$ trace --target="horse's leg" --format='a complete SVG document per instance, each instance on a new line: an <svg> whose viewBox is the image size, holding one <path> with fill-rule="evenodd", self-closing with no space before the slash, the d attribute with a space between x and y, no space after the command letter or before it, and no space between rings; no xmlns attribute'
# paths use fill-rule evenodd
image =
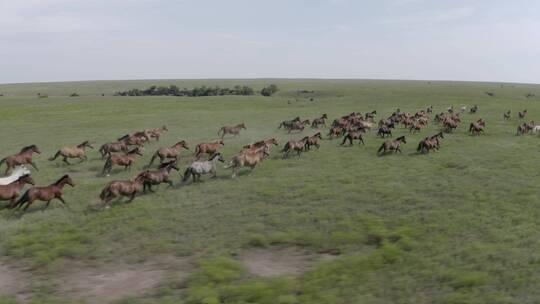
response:
<svg viewBox="0 0 540 304"><path fill-rule="evenodd" d="M67 164L68 165L72 165L68 162L67 157L64 156L63 158L63 162Z"/></svg>
<svg viewBox="0 0 540 304"><path fill-rule="evenodd" d="M46 204L42 210L43 211L47 209L49 207L51 200L48 200L46 203Z"/></svg>
<svg viewBox="0 0 540 304"><path fill-rule="evenodd" d="M131 203L134 199L136 195L136 192L133 192L130 197L130 198L127 202L127 203Z"/></svg>
<svg viewBox="0 0 540 304"><path fill-rule="evenodd" d="M40 171L39 170L35 164L34 162L30 161L29 163L36 171Z"/></svg>

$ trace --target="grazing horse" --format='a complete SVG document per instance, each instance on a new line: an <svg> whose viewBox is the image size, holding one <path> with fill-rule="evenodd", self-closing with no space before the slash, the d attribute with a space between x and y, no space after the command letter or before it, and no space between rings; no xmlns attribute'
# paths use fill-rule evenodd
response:
<svg viewBox="0 0 540 304"><path fill-rule="evenodd" d="M102 159L106 158L104 157L108 157L114 152L122 152L127 153L128 151L128 147L125 141L116 141L118 142L107 143L102 145L99 150L100 154L102 155Z"/></svg>
<svg viewBox="0 0 540 304"><path fill-rule="evenodd" d="M294 130L299 130L300 132L303 131L306 126L310 124L310 122L307 118L306 120L298 122L294 122L288 129L288 133L290 133Z"/></svg>
<svg viewBox="0 0 540 304"><path fill-rule="evenodd" d="M221 138L225 138L223 137L227 134L230 134L236 136L240 134L241 129L246 129L246 127L245 123L241 123L235 126L225 126L221 127L218 131L218 135L219 137L221 132Z"/></svg>
<svg viewBox="0 0 540 304"><path fill-rule="evenodd" d="M17 207L17 209L21 208L26 202L26 205L23 209L25 212L31 204L36 200L44 201L47 202L44 208L45 209L49 206L50 202L55 198L61 201L64 206L66 206L66 202L62 197L62 190L66 184L74 187L75 185L69 175L66 174L57 181L49 186L41 187L33 187L26 191L20 199L14 204L10 205L10 209Z"/></svg>
<svg viewBox="0 0 540 304"><path fill-rule="evenodd" d="M156 158L160 158L160 164L162 164L163 163L165 159L173 159L177 162L179 159L181 148L183 148L187 150L189 150L187 144L183 139L172 146L168 148L163 147L158 149L153 155L148 166L148 167L152 166L153 163Z"/></svg>
<svg viewBox="0 0 540 304"><path fill-rule="evenodd" d="M224 168L232 168L233 170L232 178L236 177L238 170L242 167L248 167L252 170L261 162L262 162L264 158L268 153L269 146L265 145L261 147L254 150L250 150L242 152L234 156L231 160L229 164Z"/></svg>
<svg viewBox="0 0 540 304"><path fill-rule="evenodd" d="M320 132L317 132L317 133L310 137L309 136L307 140L305 143L305 150L309 151L311 148L311 146L315 146L318 150L320 146L320 141L322 140L322 136Z"/></svg>
<svg viewBox="0 0 540 304"><path fill-rule="evenodd" d="M19 166L15 168L11 174L11 175L4 177L0 178L0 185L7 185L19 179L21 176L26 175L32 173L26 167L22 166Z"/></svg>
<svg viewBox="0 0 540 304"><path fill-rule="evenodd" d="M362 135L364 132L360 130L355 130L357 131L350 130L345 136L341 144L339 145L344 145L348 139L349 143L349 145L352 146L353 144L353 140L360 140L358 141L362 143L362 145L365 145Z"/></svg>
<svg viewBox="0 0 540 304"><path fill-rule="evenodd" d="M140 174L146 174L146 178L143 187L143 191L146 192L147 187L150 192L155 192L151 189L153 185L158 185L162 183L166 183L170 186L174 185L170 177L170 171L173 169L179 172L179 169L176 164L176 160L173 160L168 162L160 164L158 170L148 171L143 172Z"/></svg>
<svg viewBox="0 0 540 304"><path fill-rule="evenodd" d="M137 193L143 190L143 186L147 178L149 170L138 175L134 180L118 181L112 181L108 183L100 193L100 198L103 204L106 205L113 199L120 196L128 196L129 198L128 203L134 200Z"/></svg>
<svg viewBox="0 0 540 304"><path fill-rule="evenodd" d="M110 175L113 165L124 166L125 170L130 169L134 162L137 156L142 156L142 148L137 147L125 154L114 154L108 157L105 163L102 173L104 176L105 174Z"/></svg>
<svg viewBox="0 0 540 304"><path fill-rule="evenodd" d="M377 136L380 136L381 138L390 137L392 136L392 133L391 128L390 128L385 125L383 125L378 129Z"/></svg>
<svg viewBox="0 0 540 304"><path fill-rule="evenodd" d="M299 116L298 116L292 120L284 121L282 121L278 127L279 130L282 126L285 129L287 129L291 127L295 122L299 122L301 120Z"/></svg>
<svg viewBox="0 0 540 304"><path fill-rule="evenodd" d="M195 151L195 156L197 160L199 160L202 154L207 154L212 155L216 154L220 146L224 146L224 143L223 139L219 139L206 143L201 143L196 146Z"/></svg>
<svg viewBox="0 0 540 304"><path fill-rule="evenodd" d="M400 146L402 143L406 143L405 136L401 136L393 140L387 141L383 143L377 152L378 155L382 155L386 153L388 151L394 151L395 153L399 152L402 153Z"/></svg>
<svg viewBox="0 0 540 304"><path fill-rule="evenodd" d="M313 128L318 128L319 125L326 127L327 114L325 113L326 114L321 114L323 115L319 118L317 118L313 119L311 126Z"/></svg>
<svg viewBox="0 0 540 304"><path fill-rule="evenodd" d="M159 142L160 137L164 132L168 131L167 125L166 127L165 125L159 128L150 129L148 132L151 138L155 138L157 142L158 140Z"/></svg>
<svg viewBox="0 0 540 304"><path fill-rule="evenodd" d="M201 176L205 174L211 174L213 178L217 177L217 162L224 162L223 156L219 153L215 153L208 161L198 161L194 162L185 170L182 178L182 182L186 182L191 175L194 182L200 181Z"/></svg>
<svg viewBox="0 0 540 304"><path fill-rule="evenodd" d="M93 149L93 145L90 145L89 141L84 141L84 142L76 146L66 147L64 147L57 151L55 155L53 157L49 158L49 161L53 161L59 156L63 157L63 162L64 162L69 165L68 158L77 158L81 160L81 162L86 160L88 159L86 155L86 148L90 148Z"/></svg>
<svg viewBox="0 0 540 304"><path fill-rule="evenodd" d="M508 110L507 112L503 114L503 119L506 120L510 120L511 116L511 110Z"/></svg>
<svg viewBox="0 0 540 304"><path fill-rule="evenodd" d="M521 112L522 111L518 112L518 114L519 119L524 119L527 113L527 112L526 108L525 110Z"/></svg>
<svg viewBox="0 0 540 304"><path fill-rule="evenodd" d="M479 120L475 122L471 122L470 126L469 131L472 135L480 135L483 131L484 133L485 123L482 119L479 119Z"/></svg>
<svg viewBox="0 0 540 304"><path fill-rule="evenodd" d="M309 137L307 136L302 139L298 141L292 140L287 142L281 152L283 152L283 158L288 158L289 153L293 151L296 151L298 156L300 156L300 153L305 150L305 145Z"/></svg>
<svg viewBox="0 0 540 304"><path fill-rule="evenodd" d="M26 174L21 176L16 180L6 185L0 185L0 200L10 200L8 207L15 204L17 198L19 197L21 190L24 186L26 184L34 185L34 181L29 174Z"/></svg>
<svg viewBox="0 0 540 304"><path fill-rule="evenodd" d="M16 166L22 165L29 164L35 169L39 171L35 164L32 160L33 153L41 154L40 150L38 149L36 145L32 145L23 147L19 153L6 157L0 160L0 166L5 162L7 167L5 173L7 174Z"/></svg>

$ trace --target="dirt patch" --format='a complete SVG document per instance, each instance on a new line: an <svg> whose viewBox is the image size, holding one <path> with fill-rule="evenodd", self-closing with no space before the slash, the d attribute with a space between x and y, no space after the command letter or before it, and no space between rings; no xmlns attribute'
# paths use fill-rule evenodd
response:
<svg viewBox="0 0 540 304"><path fill-rule="evenodd" d="M78 300L85 300L85 303L107 303L124 298L129 297L137 298L149 294L165 280L169 277L173 277L176 279L183 279L187 277L192 268L192 263L190 259L184 258L156 258L161 262L146 262L138 264L119 264L99 265L94 267L87 265L71 265L69 268L63 267L66 271L59 275L57 282L57 295L61 297L65 297Z"/></svg>
<svg viewBox="0 0 540 304"><path fill-rule="evenodd" d="M9 296L13 296L18 300L24 302L27 297L25 293L28 289L30 285L30 274L28 271L21 267L9 265L7 263L0 261L0 295Z"/></svg>
<svg viewBox="0 0 540 304"><path fill-rule="evenodd" d="M249 274L260 277L271 277L285 275L293 275L300 274L309 270L315 264L322 261L335 259L338 256L327 254L319 254L307 251L297 248L255 248L244 251L239 256L239 260L247 267Z"/></svg>

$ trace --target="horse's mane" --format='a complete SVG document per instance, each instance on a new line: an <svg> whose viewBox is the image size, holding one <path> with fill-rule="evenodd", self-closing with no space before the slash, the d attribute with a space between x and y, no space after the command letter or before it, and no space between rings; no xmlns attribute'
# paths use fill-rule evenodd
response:
<svg viewBox="0 0 540 304"><path fill-rule="evenodd" d="M126 139L130 137L130 136L131 135L127 134L123 136L118 139L118 141L121 141Z"/></svg>
<svg viewBox="0 0 540 304"><path fill-rule="evenodd" d="M87 140L83 142L76 147L81 147L86 145L89 144L89 140L88 142Z"/></svg>
<svg viewBox="0 0 540 304"><path fill-rule="evenodd" d="M158 168L161 169L169 166L170 165L175 163L177 161L171 160L173 161L166 162L159 165Z"/></svg>
<svg viewBox="0 0 540 304"><path fill-rule="evenodd" d="M67 174L63 176L58 180L54 183L54 185L58 185L61 181L67 178L69 178L69 174L68 176Z"/></svg>
<svg viewBox="0 0 540 304"><path fill-rule="evenodd" d="M20 152L22 153L32 149L35 149L36 145L33 144L33 145L23 147Z"/></svg>

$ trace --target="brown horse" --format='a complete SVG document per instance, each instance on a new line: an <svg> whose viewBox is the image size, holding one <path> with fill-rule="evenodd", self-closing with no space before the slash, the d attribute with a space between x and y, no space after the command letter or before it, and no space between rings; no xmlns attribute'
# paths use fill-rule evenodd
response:
<svg viewBox="0 0 540 304"><path fill-rule="evenodd" d="M510 120L511 116L511 110L508 110L507 112L503 114L503 119L506 120Z"/></svg>
<svg viewBox="0 0 540 304"><path fill-rule="evenodd" d="M317 132L316 134L308 138L305 144L305 145L304 149L309 151L311 148L311 146L315 146L318 150L320 146L320 141L322 140L322 136L320 132Z"/></svg>
<svg viewBox="0 0 540 304"><path fill-rule="evenodd" d="M299 122L301 120L299 116L298 116L292 120L290 120L282 121L278 127L279 130L282 126L284 129L288 129L294 124L292 123Z"/></svg>
<svg viewBox="0 0 540 304"><path fill-rule="evenodd" d="M378 155L382 155L386 153L387 151L391 151L402 153L400 146L402 143L406 143L405 136L401 136L397 138L397 139L389 141L384 142L378 150L377 153Z"/></svg>
<svg viewBox="0 0 540 304"><path fill-rule="evenodd" d="M314 128L318 128L320 124L321 125L325 127L326 127L327 114L325 113L326 114L322 114L322 116L318 118L313 119L312 124L311 122L311 127Z"/></svg>
<svg viewBox="0 0 540 304"><path fill-rule="evenodd" d="M264 158L268 153L269 146L265 144L265 145L261 147L254 150L247 150L240 153L233 157L228 166L224 168L232 168L233 170L232 178L236 177L238 170L242 167L248 167L252 170L261 162L262 162Z"/></svg>
<svg viewBox="0 0 540 304"><path fill-rule="evenodd" d="M125 154L113 154L107 158L101 175L110 175L113 165L124 166L125 170L130 169L135 160L137 156L142 156L142 148L137 147Z"/></svg>
<svg viewBox="0 0 540 304"><path fill-rule="evenodd" d="M519 127L518 125L517 131L517 135L522 135L530 133L533 129L535 125L533 120L528 124L524 122Z"/></svg>
<svg viewBox="0 0 540 304"><path fill-rule="evenodd" d="M167 125L166 127L165 125L159 128L156 128L149 130L149 134L151 138L155 138L158 142L160 138L160 137L164 132L168 131Z"/></svg>
<svg viewBox="0 0 540 304"><path fill-rule="evenodd" d="M449 117L448 117L443 120L443 124L445 132L450 133L458 127L458 125L456 121Z"/></svg>
<svg viewBox="0 0 540 304"><path fill-rule="evenodd" d="M416 122L412 124L409 129L409 133L413 132L411 133L414 133L412 134L420 132L421 130L424 126L422 123Z"/></svg>
<svg viewBox="0 0 540 304"><path fill-rule="evenodd" d="M99 150L100 154L102 155L102 159L106 158L104 157L108 157L114 152L122 152L127 153L128 151L128 147L125 141L116 141L118 142L107 143L102 145Z"/></svg>
<svg viewBox="0 0 540 304"><path fill-rule="evenodd" d="M147 135L143 131L144 136L142 135L125 135L117 140L120 142L122 142L129 146L137 146L142 147L149 139L149 135Z"/></svg>
<svg viewBox="0 0 540 304"><path fill-rule="evenodd" d="M154 153L148 166L148 167L152 166L153 163L156 158L160 158L160 164L164 162L165 159L173 159L177 162L179 159L181 148L183 148L187 150L189 150L187 144L183 139L172 146L168 148L163 147L159 149Z"/></svg>
<svg viewBox="0 0 540 304"><path fill-rule="evenodd" d="M196 146L195 151L195 156L198 161L203 153L204 154L212 155L216 154L220 146L224 146L224 142L223 139L219 139L206 143L201 143Z"/></svg>
<svg viewBox="0 0 540 304"><path fill-rule="evenodd" d="M15 167L20 165L29 164L35 169L39 171L35 164L32 160L33 153L41 154L40 150L38 149L36 145L32 145L23 147L19 153L6 157L0 161L0 166L5 162L7 167L5 173L7 174Z"/></svg>
<svg viewBox="0 0 540 304"><path fill-rule="evenodd" d="M47 202L44 208L45 209L49 206L50 202L55 198L61 201L64 206L67 206L65 201L62 197L62 192L63 188L66 184L74 187L75 185L70 177L66 174L57 181L49 186L41 187L33 187L26 191L22 197L14 204L10 205L11 209L15 208L20 209L26 202L26 205L23 209L23 211L27 210L30 205L36 200L44 201Z"/></svg>
<svg viewBox="0 0 540 304"><path fill-rule="evenodd" d="M34 181L29 174L26 174L21 176L15 181L9 184L5 185L0 185L0 200L10 200L8 208L15 204L16 200L19 196L21 190L24 186L26 184L34 185Z"/></svg>
<svg viewBox="0 0 540 304"><path fill-rule="evenodd" d="M436 134L425 138L419 142L417 149L418 152L425 153L429 152L431 150L438 150L440 146L440 139L444 138L443 132L440 132Z"/></svg>
<svg viewBox="0 0 540 304"><path fill-rule="evenodd" d="M469 131L472 135L479 135L484 132L485 124L485 122L481 119L479 119L479 120L475 122L471 122L470 126Z"/></svg>
<svg viewBox="0 0 540 304"><path fill-rule="evenodd" d="M527 113L527 110L523 110L525 111L520 112L522 111L518 112L518 114L519 119L524 119Z"/></svg>
<svg viewBox="0 0 540 304"><path fill-rule="evenodd" d="M118 181L112 181L108 183L100 193L100 198L103 204L106 205L113 199L120 196L128 196L129 198L128 203L134 200L137 193L143 190L143 186L148 176L149 171L145 171L137 176L134 180Z"/></svg>
<svg viewBox="0 0 540 304"><path fill-rule="evenodd" d="M362 135L364 132L361 130L355 130L357 131L351 130L345 136L341 144L339 145L343 145L347 142L345 141L349 141L349 145L352 146L353 144L353 140L358 140L364 145L365 145Z"/></svg>
<svg viewBox="0 0 540 304"><path fill-rule="evenodd" d="M140 174L146 174L146 179L143 186L143 192L146 192L147 188L150 192L154 192L151 187L154 185L158 185L162 183L167 183L171 187L173 186L173 182L170 178L170 171L173 169L179 172L179 169L175 160L173 160L168 162L160 164L158 170L150 171L146 171Z"/></svg>
<svg viewBox="0 0 540 304"><path fill-rule="evenodd" d="M218 135L219 137L221 132L221 138L223 139L226 134L232 134L230 135L236 136L240 134L241 129L247 129L245 123L241 123L235 126L225 126L221 127L218 131Z"/></svg>
<svg viewBox="0 0 540 304"><path fill-rule="evenodd" d="M278 145L278 141L274 138L270 138L262 141L260 141L243 146L243 149L249 149L258 148L262 147L266 145L267 146L273 145L277 146Z"/></svg>
<svg viewBox="0 0 540 304"><path fill-rule="evenodd" d="M306 119L306 120L298 122L294 122L288 129L288 133L290 133L294 130L303 131L306 126L310 124L310 123L309 119Z"/></svg>
<svg viewBox="0 0 540 304"><path fill-rule="evenodd" d="M388 127L384 125L378 128L377 136L380 136L382 138L388 137L392 137L392 133L391 128Z"/></svg>
<svg viewBox="0 0 540 304"><path fill-rule="evenodd" d="M57 151L55 155L53 157L49 158L49 161L54 161L57 157L62 156L63 158L63 162L64 162L69 165L68 158L77 158L81 160L81 162L87 160L86 152L86 148L90 148L93 149L93 145L90 145L89 141L84 141L84 142L76 146L66 147L64 147Z"/></svg>
<svg viewBox="0 0 540 304"><path fill-rule="evenodd" d="M333 127L331 128L330 129L328 135L330 138L339 137L344 135L346 131L345 130L343 127Z"/></svg>
<svg viewBox="0 0 540 304"><path fill-rule="evenodd" d="M293 151L296 151L298 156L300 156L300 153L305 150L305 145L309 137L307 136L302 139L298 141L292 140L287 142L281 152L283 152L283 158L288 158L289 153Z"/></svg>

